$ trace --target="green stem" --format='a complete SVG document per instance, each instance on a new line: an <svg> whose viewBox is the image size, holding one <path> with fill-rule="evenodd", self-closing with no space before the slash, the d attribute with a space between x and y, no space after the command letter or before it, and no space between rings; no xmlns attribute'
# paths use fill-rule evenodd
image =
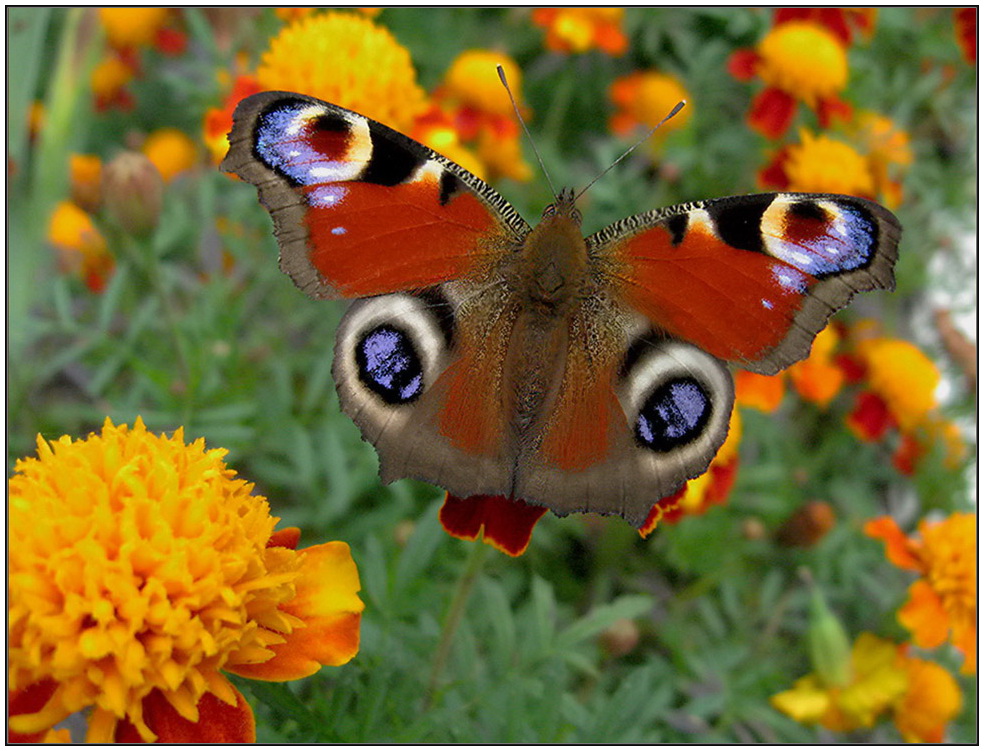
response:
<svg viewBox="0 0 984 751"><path fill-rule="evenodd" d="M444 622L439 643L435 652L430 675L421 710L425 712L432 706L443 671L449 657L454 635L463 616L468 599L480 572L489 546L477 541L472 548L463 571L459 579Z"/></svg>

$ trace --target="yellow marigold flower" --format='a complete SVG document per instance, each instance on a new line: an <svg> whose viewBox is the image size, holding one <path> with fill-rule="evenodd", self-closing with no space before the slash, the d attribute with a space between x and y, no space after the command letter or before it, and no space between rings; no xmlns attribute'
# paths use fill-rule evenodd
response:
<svg viewBox="0 0 984 751"><path fill-rule="evenodd" d="M101 198L102 161L98 156L86 154L71 154L69 158L70 184L71 196L74 203L85 211L94 212L100 208Z"/></svg>
<svg viewBox="0 0 984 751"><path fill-rule="evenodd" d="M827 192L870 197L875 195L875 186L867 159L850 146L825 135L815 136L804 129L800 132L801 142L788 147L784 167L788 182L788 190L800 192Z"/></svg>
<svg viewBox="0 0 984 751"><path fill-rule="evenodd" d="M641 125L651 128L665 118L676 104L684 100L690 102L690 95L680 80L674 76L653 70L634 72L615 80L609 89L609 97L618 109L610 121L610 128L617 134L624 134ZM656 138L686 126L691 116L692 105L684 108L672 118L664 123L656 133Z"/></svg>
<svg viewBox="0 0 984 751"><path fill-rule="evenodd" d="M330 12L312 15L285 27L271 42L269 49L262 57L256 76L262 89L295 91L317 97L353 110L402 131L409 131L415 118L426 109L425 93L418 85L409 53L388 31L363 17L349 13Z"/></svg>
<svg viewBox="0 0 984 751"><path fill-rule="evenodd" d="M848 78L848 64L846 52L835 36L822 26L807 21L792 21L774 27L759 43L757 49L759 56L757 72L766 84L786 92L814 107L823 99L832 97L844 89Z"/></svg>
<svg viewBox="0 0 984 751"><path fill-rule="evenodd" d="M850 652L850 681L845 686L832 686L825 684L818 674L810 674L796 681L793 688L772 696L771 702L775 708L802 724L820 724L830 730L844 732L860 728L873 726L879 715L888 710L903 696L908 684L908 677L903 657L895 644L869 633L861 633Z"/></svg>
<svg viewBox="0 0 984 751"><path fill-rule="evenodd" d="M914 641L918 646L929 649L941 646L948 638L964 655L963 673L976 673L977 625L977 513L955 513L939 522L920 521L918 538L906 538L892 517L882 517L869 521L865 527L865 534L885 542L887 558L897 566L918 572L922 576L909 588L909 600L898 613L898 620L912 632Z"/></svg>
<svg viewBox="0 0 984 751"><path fill-rule="evenodd" d="M509 118L514 118L513 109L507 92L498 77L497 65L501 65L507 80L518 102L522 101L521 91L522 75L519 67L511 57L503 53L479 49L472 49L461 53L452 63L444 77L442 88L445 95L459 104L473 107L481 111Z"/></svg>
<svg viewBox="0 0 984 751"><path fill-rule="evenodd" d="M47 239L58 250L60 262L65 270L79 275L90 289L95 292L102 292L115 264L113 257L109 252L105 238L95 225L90 215L70 201L63 201L57 205L49 221Z"/></svg>
<svg viewBox="0 0 984 751"><path fill-rule="evenodd" d="M277 18L287 23L292 23L308 16L313 13L316 9L315 7L278 7L273 10Z"/></svg>
<svg viewBox="0 0 984 751"><path fill-rule="evenodd" d="M595 47L611 55L622 55L627 49L627 39L620 28L625 8L615 7L579 7L557 8L534 9L532 17L534 23L547 29L546 47L553 51L583 53Z"/></svg>
<svg viewBox="0 0 984 751"><path fill-rule="evenodd" d="M907 657L908 689L901 699L896 703L894 711L894 723L905 741L912 743L943 743L945 726L959 713L962 702L959 686L948 671L936 663L912 657Z"/></svg>
<svg viewBox="0 0 984 751"><path fill-rule="evenodd" d="M791 366L787 372L794 387L803 398L825 408L839 392L844 382L845 377L841 368L837 366L833 359L834 351L840 341L840 337L832 326L827 326L817 335L808 358Z"/></svg>
<svg viewBox="0 0 984 751"><path fill-rule="evenodd" d="M99 18L106 32L108 42L112 47L122 48L151 45L154 41L156 32L164 27L171 12L169 8L153 7L101 7L99 11Z"/></svg>
<svg viewBox="0 0 984 751"><path fill-rule="evenodd" d="M244 699L220 671L280 682L316 673L320 666L345 664L357 651L361 604L357 571L345 543L331 542L296 551L299 529L275 531L268 502L223 464L224 449L205 450L203 438L186 446L180 428L170 438L149 433L139 417L131 429L105 421L101 434L74 441L68 435L50 443L38 437L38 457L18 461L8 487L8 684L11 689L9 730L23 740L36 740L69 715L89 708L87 741L254 741L252 714Z"/></svg>
<svg viewBox="0 0 984 751"><path fill-rule="evenodd" d="M198 150L193 140L181 130L174 128L161 128L148 135L141 148L142 152L157 168L165 182L169 182L178 174L194 166L198 159Z"/></svg>
<svg viewBox="0 0 984 751"><path fill-rule="evenodd" d="M940 380L940 374L936 366L918 347L907 341L886 337L864 340L858 344L856 352L866 366L869 386L886 404L903 432L910 432L923 423L937 404L935 392Z"/></svg>

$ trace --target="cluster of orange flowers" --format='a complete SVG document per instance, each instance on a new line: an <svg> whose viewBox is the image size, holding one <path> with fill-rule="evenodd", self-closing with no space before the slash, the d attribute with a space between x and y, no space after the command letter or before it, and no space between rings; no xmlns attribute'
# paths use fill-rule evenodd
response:
<svg viewBox="0 0 984 751"><path fill-rule="evenodd" d="M857 28L866 39L873 34L877 11L870 9L795 9L775 10L772 28L754 49L738 50L729 61L729 71L741 82L759 78L766 84L753 100L748 117L750 127L773 141L785 136L796 116L799 101L814 111L821 129L837 128L837 134L812 132L803 126L799 130L799 142L782 145L759 174L759 183L766 188L803 192L829 192L855 195L881 201L894 208L902 202L902 191L898 176L913 161L907 134L885 116L869 111L855 111L841 96L847 85L849 73L848 52Z"/></svg>

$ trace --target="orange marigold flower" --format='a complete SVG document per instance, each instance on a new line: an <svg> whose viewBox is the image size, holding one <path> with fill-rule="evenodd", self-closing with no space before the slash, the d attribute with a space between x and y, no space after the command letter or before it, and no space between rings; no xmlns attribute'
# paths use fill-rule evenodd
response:
<svg viewBox="0 0 984 751"><path fill-rule="evenodd" d="M484 113L501 116L511 120L515 117L510 99L498 76L497 66L501 65L515 97L521 103L522 75L519 66L509 55L489 50L471 49L459 54L452 63L445 75L440 90L440 98L446 98L459 105L471 107Z"/></svg>
<svg viewBox="0 0 984 751"><path fill-rule="evenodd" d="M618 109L609 122L610 130L619 135L624 135L640 125L652 128L665 118L680 101L690 102L690 95L680 80L672 75L652 70L634 72L615 80L609 90L609 97ZM655 136L664 138L668 134L683 127L690 121L692 106L687 106L660 127Z"/></svg>
<svg viewBox="0 0 984 751"><path fill-rule="evenodd" d="M791 366L787 372L793 386L801 397L822 407L826 407L840 391L845 379L844 373L834 360L834 353L840 339L834 327L828 325L817 335L808 358Z"/></svg>
<svg viewBox="0 0 984 751"><path fill-rule="evenodd" d="M83 210L89 212L97 212L101 203L102 160L97 155L79 154L71 154L69 158L70 182L70 189L72 201Z"/></svg>
<svg viewBox="0 0 984 751"><path fill-rule="evenodd" d="M99 9L98 15L110 45L117 48L128 48L151 45L155 41L156 33L168 23L171 12L169 8L155 7L104 7Z"/></svg>
<svg viewBox="0 0 984 751"><path fill-rule="evenodd" d="M784 374L768 376L738 369L735 374L736 402L740 406L752 408L765 412L774 412L779 406L783 400L785 378Z"/></svg>
<svg viewBox="0 0 984 751"><path fill-rule="evenodd" d="M89 214L70 201L63 201L57 205L49 221L48 232L48 240L58 251L61 264L66 271L78 274L89 289L94 292L102 292L115 265L114 257L109 253L106 241L93 222Z"/></svg>
<svg viewBox="0 0 984 751"><path fill-rule="evenodd" d="M625 8L603 7L573 7L571 8L538 8L533 11L532 19L535 24L547 29L546 46L550 51L583 53L593 48L597 48L611 55L623 55L628 45L627 39L620 28Z"/></svg>
<svg viewBox="0 0 984 751"><path fill-rule="evenodd" d="M954 11L954 16L956 36L962 54L967 63L972 65L976 64L977 40L977 7L959 8Z"/></svg>
<svg viewBox="0 0 984 751"><path fill-rule="evenodd" d="M940 374L936 366L918 347L907 341L886 337L879 337L859 342L855 352L865 363L869 388L885 402L903 432L909 432L925 422L931 412L937 405L935 392L940 380Z"/></svg>
<svg viewBox="0 0 984 751"><path fill-rule="evenodd" d="M866 535L885 541L887 558L897 566L918 572L921 576L909 588L909 599L898 613L898 620L912 632L915 645L929 649L938 647L948 639L964 654L963 673L976 673L977 626L976 622L977 513L955 513L941 521L932 522L924 520L919 523L919 538L906 537L891 517L882 517L869 521L865 526Z"/></svg>
<svg viewBox="0 0 984 751"><path fill-rule="evenodd" d="M777 153L773 160L758 176L763 186L799 192L824 192L846 194L869 198L875 198L876 188L868 160L851 146L825 135L815 136L803 128L800 132L800 143L785 147Z"/></svg>
<svg viewBox="0 0 984 751"><path fill-rule="evenodd" d="M170 182L176 175L193 167L198 162L198 150L192 139L179 129L173 128L160 128L147 136L141 148L142 153L151 161L161 174L165 182Z"/></svg>
<svg viewBox="0 0 984 751"><path fill-rule="evenodd" d="M314 7L278 7L273 10L277 18L286 23L292 23L302 19L308 16L318 9Z"/></svg>
<svg viewBox="0 0 984 751"><path fill-rule="evenodd" d="M409 131L416 117L427 109L425 94L418 84L409 53L386 29L361 16L349 13L330 12L309 16L283 28L271 42L268 51L263 54L255 76L262 89L293 91L306 94L346 107L401 131Z"/></svg>
<svg viewBox="0 0 984 751"><path fill-rule="evenodd" d="M845 51L838 38L824 27L808 21L792 21L774 27L759 43L756 50L739 50L729 61L729 71L740 80L749 80L756 74L767 86L754 100L748 117L750 126L767 137L775 139L783 135L793 121L798 100L816 111L821 125L825 127L836 118L841 119L850 116L850 107L837 96L847 85L848 63Z"/></svg>
<svg viewBox="0 0 984 751"><path fill-rule="evenodd" d="M223 464L224 449L205 450L203 439L186 446L180 428L170 438L149 434L139 417L132 429L105 421L101 434L75 441L66 436L50 443L38 437L38 457L19 460L9 484L8 533L8 675L11 740L36 741L71 714L89 709L86 742L248 742L256 739L251 709L223 672L280 682L309 676L323 665L342 665L357 653L361 610L357 570L345 543L331 542L295 551L299 530L275 530L267 501Z"/></svg>
<svg viewBox="0 0 984 751"><path fill-rule="evenodd" d="M853 120L844 127L845 133L855 142L859 144L868 161L869 169L873 178L876 193L887 206L894 208L900 204L902 197L902 187L896 176L912 164L913 157L908 133L896 125L890 118L868 110L857 112Z"/></svg>
<svg viewBox="0 0 984 751"><path fill-rule="evenodd" d="M942 743L946 726L958 713L961 707L962 699L958 684L948 671L934 662L907 656L905 662L908 679L908 687L905 693L896 703L894 709L894 723L905 741L912 743Z"/></svg>

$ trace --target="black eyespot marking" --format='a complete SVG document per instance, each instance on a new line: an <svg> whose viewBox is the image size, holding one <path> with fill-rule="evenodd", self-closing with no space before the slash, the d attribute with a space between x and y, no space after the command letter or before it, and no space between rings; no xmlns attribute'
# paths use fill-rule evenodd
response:
<svg viewBox="0 0 984 751"><path fill-rule="evenodd" d="M762 196L745 196L732 201L709 202L705 207L714 223L719 237L728 244L743 250L758 252L766 252L761 232L761 222L763 214L773 202L775 196L766 195Z"/></svg>
<svg viewBox="0 0 984 751"><path fill-rule="evenodd" d="M411 338L403 331L385 323L366 333L357 343L355 355L360 380L371 390L389 404L404 404L415 400L423 392L423 371L420 358L414 348Z"/></svg>
<svg viewBox="0 0 984 751"><path fill-rule="evenodd" d="M677 246L683 241L689 222L689 214L685 213L681 213L673 216L667 221L666 226L671 234L671 239L673 246Z"/></svg>
<svg viewBox="0 0 984 751"><path fill-rule="evenodd" d="M798 218L811 219L820 222L827 222L829 218L827 211L823 208L815 201L796 201L789 204L788 209L789 214Z"/></svg>
<svg viewBox="0 0 984 751"><path fill-rule="evenodd" d="M384 135L376 123L370 122L369 127L372 144L372 152L368 164L359 179L365 182L387 186L394 186L405 182L426 160L423 154L416 154L404 145L397 143Z"/></svg>
<svg viewBox="0 0 984 751"><path fill-rule="evenodd" d="M636 439L643 445L661 454L692 442L702 433L711 416L711 401L705 389L694 378L684 377L670 380L658 386L646 400L636 420L635 431Z"/></svg>
<svg viewBox="0 0 984 751"><path fill-rule="evenodd" d="M439 202L442 206L447 204L449 200L465 189L463 182L449 170L445 169L442 173L440 181L440 191Z"/></svg>

